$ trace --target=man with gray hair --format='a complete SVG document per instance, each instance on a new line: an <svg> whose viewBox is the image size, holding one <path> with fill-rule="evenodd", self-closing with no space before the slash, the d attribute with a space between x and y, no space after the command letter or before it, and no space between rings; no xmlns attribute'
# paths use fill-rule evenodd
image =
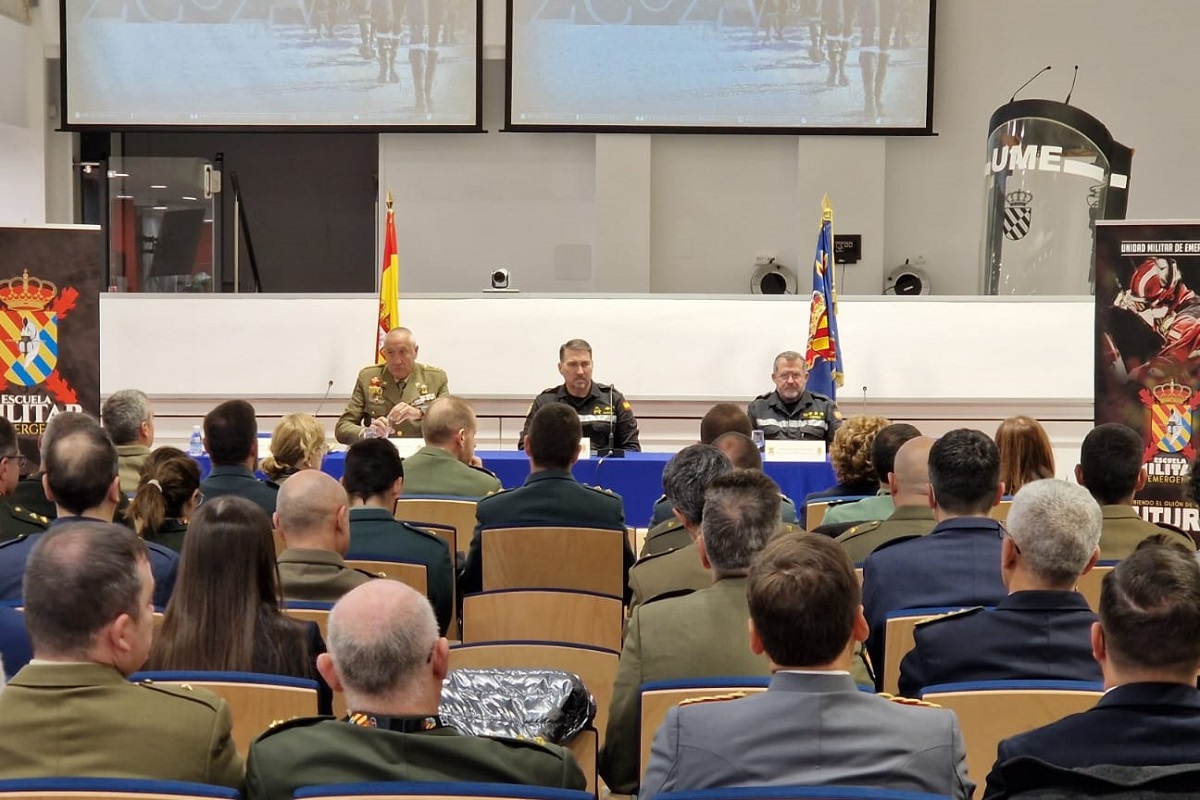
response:
<svg viewBox="0 0 1200 800"><path fill-rule="evenodd" d="M145 393L136 389L124 389L114 393L104 403L101 410L101 421L117 449L122 492L128 494L137 491L141 469L149 455L155 436L153 407Z"/></svg>
<svg viewBox="0 0 1200 800"><path fill-rule="evenodd" d="M350 546L349 501L345 489L333 478L317 470L302 470L289 478L279 490L273 521L275 527L284 538L285 548L277 558L282 592L285 599L315 602L335 602L348 591L371 580L373 576L347 566L343 558Z"/></svg>
<svg viewBox="0 0 1200 800"><path fill-rule="evenodd" d="M443 680L449 669L448 640L439 637L436 618L426 598L401 582L380 580L353 589L335 605L328 624L328 652L317 656L317 669L333 689L343 693L349 713L346 720L319 717L299 718L276 726L259 737L250 748L246 784L246 800L289 800L300 787L375 781L464 781L518 784L573 789L585 789L586 781L571 753L558 746L506 738L465 736L438 719Z"/></svg>
<svg viewBox="0 0 1200 800"><path fill-rule="evenodd" d="M842 418L835 401L824 395L807 390L808 370L804 354L794 351L783 351L774 358L771 377L776 387L774 391L757 396L748 406L747 413L754 429L762 430L766 439L787 439L822 440L829 444Z"/></svg>
<svg viewBox="0 0 1200 800"><path fill-rule="evenodd" d="M1090 494L1080 486L1055 479L1045 479L1024 485L1014 498L1001 548L1001 577L1009 593L992 609L975 607L917 624L914 648L902 661L899 682L900 694L915 698L923 687L945 683L985 680L1101 680L1100 670L1092 655L1090 632L1096 616L1075 588L1080 576L1090 571L1098 559L1102 520L1100 508Z"/></svg>
<svg viewBox="0 0 1200 800"><path fill-rule="evenodd" d="M703 515L696 547L702 565L711 572L712 586L683 596L666 598L641 605L632 611L615 681L605 741L599 760L599 772L613 793L632 794L637 792L639 769L638 723L641 685L649 681L739 675L768 675L768 659L749 650L746 580L751 561L779 529L779 487L766 475L756 470L732 470L711 478L704 492ZM684 510L683 514L701 513L697 510Z"/></svg>

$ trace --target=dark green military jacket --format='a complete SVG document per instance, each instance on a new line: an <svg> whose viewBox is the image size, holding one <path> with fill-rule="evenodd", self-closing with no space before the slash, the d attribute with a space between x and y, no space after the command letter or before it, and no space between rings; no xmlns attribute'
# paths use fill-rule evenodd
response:
<svg viewBox="0 0 1200 800"><path fill-rule="evenodd" d="M583 485L576 480L569 470L546 469L531 473L521 487L496 493L479 500L476 511L477 523L459 583L459 594L481 591L482 585L481 527L488 526L522 525L577 526L625 530L623 504L619 496L609 491ZM628 585L628 571L636 558L626 538L624 557L625 584Z"/></svg>
<svg viewBox="0 0 1200 800"><path fill-rule="evenodd" d="M335 437L340 443L350 444L359 439L365 426L369 426L375 418L384 417L400 401L423 409L437 397L449 394L447 375L442 369L425 364L416 363L407 379L398 383L383 364L366 367L358 375L350 400L335 427ZM395 435L421 438L421 422L409 420L394 428Z"/></svg>
<svg viewBox="0 0 1200 800"><path fill-rule="evenodd" d="M1131 554L1141 542L1151 536L1163 534L1194 551L1196 545L1189 537L1169 529L1160 527L1139 517L1131 506L1123 505L1102 505L1102 530L1100 542L1100 560L1120 560Z"/></svg>
<svg viewBox="0 0 1200 800"><path fill-rule="evenodd" d="M186 781L242 788L243 764L232 739L231 714L225 700L199 689L130 683L113 667L94 663L32 663L21 669L0 693L0 775L1 779L72 776L135 778Z"/></svg>
<svg viewBox="0 0 1200 800"><path fill-rule="evenodd" d="M342 557L336 552L318 549L286 548L277 558L282 594L286 600L313 602L335 602L352 589L374 578L371 574L347 567Z"/></svg>
<svg viewBox="0 0 1200 800"><path fill-rule="evenodd" d="M155 532L147 533L144 538L148 541L160 544L176 552L181 552L185 535L187 531L187 525L179 519L166 519Z"/></svg>
<svg viewBox="0 0 1200 800"><path fill-rule="evenodd" d="M452 453L439 447L425 446L404 460L404 493L408 495L442 495L467 497L477 499L501 489L501 482L490 472L470 466L462 462Z"/></svg>
<svg viewBox="0 0 1200 800"><path fill-rule="evenodd" d="M851 528L835 538L846 550L852 561L858 566L876 549L882 545L895 539L927 534L932 531L936 524L932 511L928 506L901 506L896 508L887 520L866 522Z"/></svg>
<svg viewBox="0 0 1200 800"><path fill-rule="evenodd" d="M308 786L366 782L412 781L501 783L581 790L586 787L585 777L570 752L559 746L506 738L466 736L447 726L424 731L400 732L382 727L363 727L328 717L316 717L291 720L260 735L249 750L245 794L246 800L290 800L297 789Z"/></svg>
<svg viewBox="0 0 1200 800"><path fill-rule="evenodd" d="M48 526L51 519L43 515L35 513L18 504L11 503L7 497L0 496L0 542L11 540L23 535L43 532Z"/></svg>
<svg viewBox="0 0 1200 800"><path fill-rule="evenodd" d="M252 501L264 509L269 516L275 513L278 485L272 482L259 480L252 471L241 465L214 465L207 478L200 483L200 491L205 500L224 495L239 496Z"/></svg>
<svg viewBox="0 0 1200 800"><path fill-rule="evenodd" d="M452 558L446 542L435 535L398 520L385 509L369 507L350 508L350 543L346 558L369 560L402 561L425 564L427 571L428 595L437 616L440 630L445 633L453 611L454 589Z"/></svg>

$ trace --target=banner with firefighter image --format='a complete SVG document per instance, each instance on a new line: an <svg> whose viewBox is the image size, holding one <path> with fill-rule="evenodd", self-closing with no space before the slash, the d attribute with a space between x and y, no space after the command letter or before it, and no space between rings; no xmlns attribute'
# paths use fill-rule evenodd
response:
<svg viewBox="0 0 1200 800"><path fill-rule="evenodd" d="M36 467L38 460L38 439L49 420L62 411L83 411L98 417L100 401L99 328L99 289L103 268L103 237L98 226L51 226L43 227L0 227L0 374L0 413L12 422L18 435L20 450Z"/></svg>
<svg viewBox="0 0 1200 800"><path fill-rule="evenodd" d="M1144 443L1142 459L1147 471L1146 483L1133 500L1137 512L1147 521L1172 525L1193 534L1200 530L1200 513L1190 491L1189 474L1200 444L1197 420L1200 403L1200 259L1200 221L1170 221L1158 222L1100 221L1096 225L1095 262L1097 358L1095 396L1095 423L1124 423L1140 433Z"/></svg>

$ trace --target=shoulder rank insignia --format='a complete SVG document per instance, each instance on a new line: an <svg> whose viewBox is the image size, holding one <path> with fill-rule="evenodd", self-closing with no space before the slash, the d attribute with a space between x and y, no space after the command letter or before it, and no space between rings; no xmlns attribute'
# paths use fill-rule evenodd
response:
<svg viewBox="0 0 1200 800"><path fill-rule="evenodd" d="M681 706L690 705L713 702L720 702L745 698L749 694L746 692L729 692L731 693L690 698L681 701L678 705Z"/></svg>
<svg viewBox="0 0 1200 800"><path fill-rule="evenodd" d="M983 610L983 605L974 607L964 608L931 616L915 623L916 626L923 626L949 619L961 617Z"/></svg>
<svg viewBox="0 0 1200 800"><path fill-rule="evenodd" d="M911 706L933 708L941 708L940 705L922 700L902 697L881 691L877 696L894 703Z"/></svg>
<svg viewBox="0 0 1200 800"><path fill-rule="evenodd" d="M847 538L876 530L882 523L882 521L868 521L850 528L838 539Z"/></svg>

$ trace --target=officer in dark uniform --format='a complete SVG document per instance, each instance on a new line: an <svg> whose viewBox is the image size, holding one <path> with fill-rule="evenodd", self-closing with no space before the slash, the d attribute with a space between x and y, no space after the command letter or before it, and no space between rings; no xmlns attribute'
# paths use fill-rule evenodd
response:
<svg viewBox="0 0 1200 800"><path fill-rule="evenodd" d="M346 557L352 559L414 562L426 565L428 595L437 615L440 630L445 633L452 615L454 599L454 573L451 554L447 543L436 535L396 519L392 511L401 492L404 475L403 462L393 445L382 439L365 439L352 445L346 455L343 485L350 497L352 506L349 511L350 541Z"/></svg>
<svg viewBox="0 0 1200 800"><path fill-rule="evenodd" d="M477 524L459 583L460 595L482 590L481 532L482 527L527 524L541 524L551 526L580 526L625 530L622 498L611 492L583 485L577 482L569 469L578 456L581 427L578 415L568 405L553 403L535 413L528 426L527 439L531 471L523 486L484 497L477 504ZM628 587L628 570L636 559L625 538L624 562L625 584Z"/></svg>
<svg viewBox="0 0 1200 800"><path fill-rule="evenodd" d="M1080 576L1092 568L1100 554L1101 511L1084 487L1049 478L1024 485L1014 498L1000 555L1002 580L1010 592L992 609L976 608L917 624L914 649L905 656L900 667L899 693L914 698L924 686L956 682L991 680L1102 680L1101 670L1092 655L1091 630L1096 618L1083 595L1075 590Z"/></svg>
<svg viewBox="0 0 1200 800"><path fill-rule="evenodd" d="M564 384L544 390L536 397L531 405L518 442L518 448L524 448L524 440L534 414L540 409L554 403L565 403L577 412L585 435L589 437L593 450L600 451L611 447L622 450L640 451L638 425L629 403L622 394L611 385L592 382L593 365L591 344L581 339L572 339L560 347L558 369L564 380Z"/></svg>
<svg viewBox="0 0 1200 800"><path fill-rule="evenodd" d="M272 482L259 480L254 473L258 457L257 424L254 406L243 400L230 400L216 406L204 417L204 443L213 467L208 476L200 485L200 492L206 498L228 495L244 497L259 505L269 515L274 514L279 486Z"/></svg>
<svg viewBox="0 0 1200 800"><path fill-rule="evenodd" d="M51 521L47 516L35 513L18 504L12 504L7 497L14 492L19 482L19 470L26 460L24 456L15 453L15 433L12 448L5 445L3 431L6 427L11 430L11 422L0 417L0 452L13 452L13 455L0 455L0 510L0 542L7 541L20 536L43 532Z"/></svg>
<svg viewBox="0 0 1200 800"><path fill-rule="evenodd" d="M835 402L826 396L808 391L806 387L808 371L803 355L794 351L785 351L775 358L772 376L777 390L757 397L749 404L748 412L753 428L762 430L766 439L824 440L828 444L832 442L834 434L842 419Z"/></svg>

